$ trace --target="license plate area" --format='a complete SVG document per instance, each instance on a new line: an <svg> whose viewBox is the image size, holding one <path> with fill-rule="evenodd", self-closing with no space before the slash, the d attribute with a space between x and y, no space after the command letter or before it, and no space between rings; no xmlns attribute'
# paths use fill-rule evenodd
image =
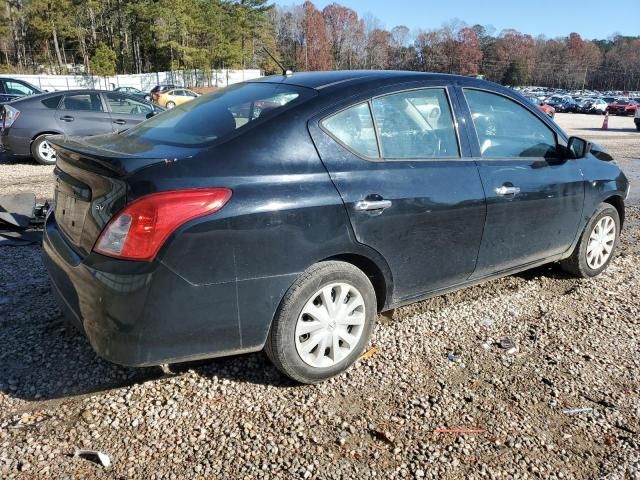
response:
<svg viewBox="0 0 640 480"><path fill-rule="evenodd" d="M75 245L80 245L85 220L90 204L90 203L77 198L57 190L56 193L56 208L55 210L56 220L60 228Z"/></svg>

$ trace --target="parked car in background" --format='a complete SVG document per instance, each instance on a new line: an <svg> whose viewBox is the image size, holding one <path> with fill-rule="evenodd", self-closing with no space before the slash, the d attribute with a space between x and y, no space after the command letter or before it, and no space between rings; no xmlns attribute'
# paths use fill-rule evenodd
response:
<svg viewBox="0 0 640 480"><path fill-rule="evenodd" d="M561 113L577 113L578 104L571 97L567 96L553 96L544 102L554 107L556 112Z"/></svg>
<svg viewBox="0 0 640 480"><path fill-rule="evenodd" d="M150 90L149 96L151 100L152 101L157 103L159 97L161 93L177 88L179 88L178 86L171 84L160 84L162 85L157 85Z"/></svg>
<svg viewBox="0 0 640 480"><path fill-rule="evenodd" d="M182 88L177 88L160 93L156 102L159 105L168 109L171 109L177 106L185 103L198 97L200 95L188 89Z"/></svg>
<svg viewBox="0 0 640 480"><path fill-rule="evenodd" d="M605 270L617 247L629 183L617 164L601 148L565 134L547 115L511 89L466 76L384 71L333 71L269 77L237 84L206 95L117 134L94 137L52 139L58 155L55 210L48 215L44 231L45 261L61 311L84 331L94 349L109 361L132 366L153 365L263 350L282 372L299 382L316 383L344 371L363 353L378 313L456 289L555 261L574 276L593 277Z"/></svg>
<svg viewBox="0 0 640 480"><path fill-rule="evenodd" d="M603 99L597 98L592 101L589 110L585 113L603 115L606 111L608 106L607 102Z"/></svg>
<svg viewBox="0 0 640 480"><path fill-rule="evenodd" d="M577 101L576 113L589 113L590 110L593 103L593 99L588 98L584 98L579 101Z"/></svg>
<svg viewBox="0 0 640 480"><path fill-rule="evenodd" d="M24 96L34 95L42 93L44 92L42 90L29 83L22 80L4 77L0 78L0 104L6 103Z"/></svg>
<svg viewBox="0 0 640 480"><path fill-rule="evenodd" d="M548 105L543 101L536 97L532 96L526 96L527 99L535 105L542 111L551 118L554 118L555 114L555 109L552 105Z"/></svg>
<svg viewBox="0 0 640 480"><path fill-rule="evenodd" d="M56 153L47 141L47 136L59 134L87 136L113 132L128 128L139 123L154 114L165 109L126 94L93 90L71 90L69 91L48 93L36 96L25 97L3 105L0 111L0 146L10 154L21 156L31 156L39 163L48 165L56 163Z"/></svg>
<svg viewBox="0 0 640 480"><path fill-rule="evenodd" d="M634 115L638 107L638 103L634 100L624 98L620 98L608 106L607 110L610 114L615 115Z"/></svg>
<svg viewBox="0 0 640 480"><path fill-rule="evenodd" d="M137 98L144 101L150 101L152 96L148 93L146 93L141 90L134 87L124 87L117 87L112 91L119 93L123 93Z"/></svg>
<svg viewBox="0 0 640 480"><path fill-rule="evenodd" d="M639 131L640 133L640 108L637 108L635 112L634 121L637 131Z"/></svg>

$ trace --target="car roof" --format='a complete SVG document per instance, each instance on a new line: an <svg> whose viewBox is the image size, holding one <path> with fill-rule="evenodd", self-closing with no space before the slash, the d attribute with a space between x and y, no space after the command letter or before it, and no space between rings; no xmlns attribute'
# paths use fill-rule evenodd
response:
<svg viewBox="0 0 640 480"><path fill-rule="evenodd" d="M28 102L35 102L58 96L73 94L100 94L115 93L114 91L91 89L74 89L70 90L62 90L50 92L47 92L35 95L29 95L18 98L6 103L17 104L24 104ZM134 99L134 97L125 92L115 92L120 95L128 96Z"/></svg>
<svg viewBox="0 0 640 480"><path fill-rule="evenodd" d="M473 77L436 73L384 70L344 70L342 71L302 72L285 75L275 75L262 77L257 79L249 80L249 83L262 82L287 84L321 90L340 84L344 84L355 85L369 83L373 81L399 81L426 80L448 80L449 84L454 79L473 79Z"/></svg>

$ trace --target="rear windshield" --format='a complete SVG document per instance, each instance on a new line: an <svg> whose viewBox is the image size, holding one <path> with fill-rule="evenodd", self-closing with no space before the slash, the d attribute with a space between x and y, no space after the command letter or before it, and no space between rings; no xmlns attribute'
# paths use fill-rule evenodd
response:
<svg viewBox="0 0 640 480"><path fill-rule="evenodd" d="M241 83L220 90L212 94L202 96L160 114L132 128L121 133L122 137L148 142L187 147L206 145L236 130L247 128L292 107L315 95L314 90L290 85L270 83Z"/></svg>

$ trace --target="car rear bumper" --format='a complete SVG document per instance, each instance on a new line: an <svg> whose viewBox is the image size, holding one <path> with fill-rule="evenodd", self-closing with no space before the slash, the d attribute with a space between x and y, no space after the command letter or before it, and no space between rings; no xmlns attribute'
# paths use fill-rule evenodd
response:
<svg viewBox="0 0 640 480"><path fill-rule="evenodd" d="M51 282L54 295L64 315L85 333L97 354L114 363L129 366L144 366L206 358L259 350L261 344L243 348L241 341L236 284L232 283L199 286L191 284L159 262L150 263L123 261L106 257L93 253L83 258L77 254L57 227L54 211L47 217L43 242L44 260Z"/></svg>
<svg viewBox="0 0 640 480"><path fill-rule="evenodd" d="M10 128L3 131L0 135L0 150L14 155L27 156L31 154L30 150L31 138L20 136L12 133Z"/></svg>

